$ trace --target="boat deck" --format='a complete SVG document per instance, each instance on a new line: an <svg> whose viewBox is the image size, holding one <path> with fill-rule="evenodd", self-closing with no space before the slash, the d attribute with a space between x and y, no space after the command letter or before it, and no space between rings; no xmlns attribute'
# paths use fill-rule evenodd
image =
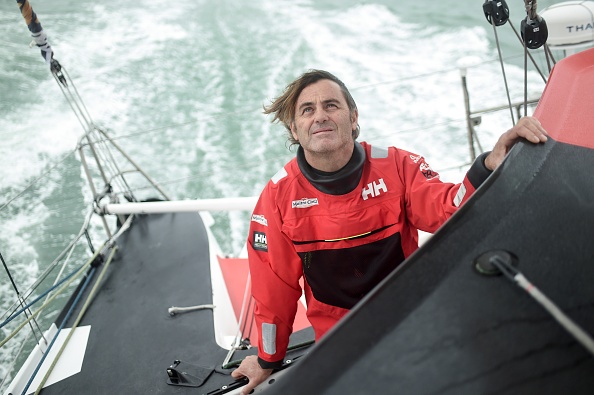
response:
<svg viewBox="0 0 594 395"><path fill-rule="evenodd" d="M206 230L199 215L195 213L139 215L131 227L118 241L118 251L105 276L100 291L78 327L90 325L90 333L81 372L45 388L42 394L126 394L225 393L221 388L235 382L230 376L232 369L221 368L228 351L216 345L212 309L206 309L170 316L167 309L172 306L191 306L209 304L213 301L210 272L209 251ZM198 376L208 374L208 379L199 389L169 385L166 369L177 360L183 361L181 367ZM293 343L313 339L313 331L306 329L294 335ZM232 359L236 360L257 352L256 347L245 351L236 351ZM302 349L296 351L291 355L303 353Z"/></svg>

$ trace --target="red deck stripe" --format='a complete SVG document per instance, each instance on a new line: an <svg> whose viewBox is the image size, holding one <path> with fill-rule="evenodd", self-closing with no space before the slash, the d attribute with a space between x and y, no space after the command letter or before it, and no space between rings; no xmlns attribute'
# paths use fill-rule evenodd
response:
<svg viewBox="0 0 594 395"><path fill-rule="evenodd" d="M240 315L245 291L245 287L249 270L248 260L244 258L228 258L218 257L219 262L235 314L238 321ZM294 325L294 332L311 326L306 316L306 310L302 303L299 303ZM256 326L253 322L251 332L249 336L254 345L257 338ZM300 285L304 286L302 280Z"/></svg>

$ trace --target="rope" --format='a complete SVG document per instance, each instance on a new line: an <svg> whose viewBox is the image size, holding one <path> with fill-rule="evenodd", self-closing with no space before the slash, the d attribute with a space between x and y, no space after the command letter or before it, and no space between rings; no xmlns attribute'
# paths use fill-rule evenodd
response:
<svg viewBox="0 0 594 395"><path fill-rule="evenodd" d="M248 276L247 276L242 306L240 313L240 318L238 323L236 335L233 343L225 358L222 363L222 366L226 366L229 362L235 351L242 345L243 336L241 327L243 319L247 320L247 317L249 309L249 304L252 298L249 292L249 288L251 280L251 274L248 270Z"/></svg>
<svg viewBox="0 0 594 395"><path fill-rule="evenodd" d="M25 293L25 301L33 292L45 279L51 272L67 252L69 249L73 249L80 238L88 228L93 211L90 210L82 226L78 236L73 239L69 244L52 262L44 272L38 279ZM17 305L16 301L9 309L9 310L13 308Z"/></svg>
<svg viewBox="0 0 594 395"><path fill-rule="evenodd" d="M25 304L25 300L20 293L16 284L8 267L7 266L5 260L0 252L0 259L2 262L6 272L10 280L15 291L17 296L18 304L22 306ZM44 340L43 333L38 324L36 320L33 320L34 324ZM35 337L37 342L39 342L39 339L35 333L35 329L32 324L30 324L31 328L31 332L33 333ZM26 307L21 310L26 313L25 314L28 318L27 311L28 309Z"/></svg>
<svg viewBox="0 0 594 395"><path fill-rule="evenodd" d="M173 306L168 309L168 311L169 315L173 316L176 314L189 312L198 310L207 309L214 309L216 306L212 304L203 304L205 305L201 305L186 307L177 307Z"/></svg>
<svg viewBox="0 0 594 395"><path fill-rule="evenodd" d="M81 269L77 269L68 275L41 294L31 302L30 302L21 309L17 311L12 314L4 321L0 325L0 329L6 325L30 307L36 303L42 298L50 293L55 289L61 285L70 278L77 273Z"/></svg>
<svg viewBox="0 0 594 395"><path fill-rule="evenodd" d="M15 200L24 194L27 190L33 186L53 170L75 152L74 150L65 155L65 156L53 165L46 171L42 173L39 177L35 179L24 188L24 189L4 203L0 208L0 212L4 209Z"/></svg>
<svg viewBox="0 0 594 395"><path fill-rule="evenodd" d="M0 348L5 344L11 339L30 321L38 315L60 294L76 279L83 273L84 269L88 268L102 249L99 249L78 271L76 275L75 275L67 282L51 297L36 311L26 320L22 323L9 335L2 341L0 343Z"/></svg>
<svg viewBox="0 0 594 395"><path fill-rule="evenodd" d="M544 74L540 69L538 65L530 52L528 52L528 56L529 56L535 68L541 77L544 83L546 84L547 80ZM509 22L511 27L519 41L522 43L523 41L521 37L514 26L510 20ZM549 66L549 73L550 71L551 70Z"/></svg>
<svg viewBox="0 0 594 395"><path fill-rule="evenodd" d="M78 293L73 303L68 312L64 318L57 332L36 367L30 376L30 377L21 394L22 395L27 395L28 389L31 384L36 376L42 365L49 353L49 351L52 347L65 324L70 317L73 312L86 288L90 282L94 275L96 269L94 266L89 273L82 287Z"/></svg>
<svg viewBox="0 0 594 395"><path fill-rule="evenodd" d="M115 242L125 231L129 229L131 222L135 215L130 215L114 236L104 243L90 259L78 270L81 274L83 270L90 265L104 248L111 248L114 246ZM52 302L55 297L67 288L70 283L79 276L76 275L54 294L40 309L33 313L33 317L39 314L48 304ZM78 299L84 289L88 283L89 280L93 275L96 269L93 267L88 276L82 288L63 322L61 326L62 327L70 316L74 306L78 303ZM0 343L0 348L8 341L26 325L25 321L8 337ZM40 364L29 381L22 395L25 395L28 388L29 387L41 364ZM50 349L56 338L55 336L54 339L46 351ZM42 361L46 358L47 352L43 356ZM86 301L90 303L91 297ZM113 256L113 251L111 257Z"/></svg>
<svg viewBox="0 0 594 395"><path fill-rule="evenodd" d="M50 375L70 340L75 330L82 319L95 295L108 268L117 250L117 245L112 250L105 265L104 266L99 276L87 298L79 314L68 335L49 368L38 387L35 393L36 395L40 392Z"/></svg>
<svg viewBox="0 0 594 395"><path fill-rule="evenodd" d="M504 81L505 88L508 101L511 118L513 127L515 124L515 118L513 112L510 94L504 65L499 41L496 27L494 19L491 19L493 30L495 36L496 42L499 58L501 68Z"/></svg>
<svg viewBox="0 0 594 395"><path fill-rule="evenodd" d="M510 280L524 290L550 314L562 327L594 356L594 340L569 317L552 301L535 286L518 270L508 262L499 256L494 256L489 261L495 266Z"/></svg>
<svg viewBox="0 0 594 395"><path fill-rule="evenodd" d="M530 20L533 20L537 18L537 1L535 0L525 0L525 7L527 15Z"/></svg>

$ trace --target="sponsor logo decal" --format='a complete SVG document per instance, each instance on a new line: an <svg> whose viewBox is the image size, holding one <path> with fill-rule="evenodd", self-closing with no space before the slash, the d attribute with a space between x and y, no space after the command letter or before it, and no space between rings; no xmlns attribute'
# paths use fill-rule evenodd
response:
<svg viewBox="0 0 594 395"><path fill-rule="evenodd" d="M299 200L292 201L292 207L293 209L298 208L308 208L318 204L318 199L316 198L303 198Z"/></svg>
<svg viewBox="0 0 594 395"><path fill-rule="evenodd" d="M420 163L420 170L424 177L428 180L438 177L439 177L439 174L432 169L431 168L424 160L422 156L409 155L410 159L416 164Z"/></svg>
<svg viewBox="0 0 594 395"><path fill-rule="evenodd" d="M266 234L262 232L253 231L252 247L256 250L268 252Z"/></svg>
<svg viewBox="0 0 594 395"><path fill-rule="evenodd" d="M422 173L424 177L428 180L438 177L439 177L439 174L433 170L431 168L429 165L423 162L420 166L421 173Z"/></svg>
<svg viewBox="0 0 594 395"><path fill-rule="evenodd" d="M388 192L387 187L382 177L380 179L367 184L367 187L362 189L362 196L363 200L367 200L370 197L375 197L379 196L383 192Z"/></svg>
<svg viewBox="0 0 594 395"><path fill-rule="evenodd" d="M424 177L428 180L438 177L439 177L439 174L432 169L428 164L423 161L420 165L420 170Z"/></svg>
<svg viewBox="0 0 594 395"><path fill-rule="evenodd" d="M267 219L262 215L253 214L250 221L258 223L264 226L268 226L267 221Z"/></svg>

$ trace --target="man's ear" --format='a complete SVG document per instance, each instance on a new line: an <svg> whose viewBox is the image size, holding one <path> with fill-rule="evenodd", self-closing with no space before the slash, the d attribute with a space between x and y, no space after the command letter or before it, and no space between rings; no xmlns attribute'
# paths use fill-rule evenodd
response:
<svg viewBox="0 0 594 395"><path fill-rule="evenodd" d="M297 136L294 120L292 123L291 121L290 127L291 133L293 137L297 142L298 140L298 134Z"/></svg>
<svg viewBox="0 0 594 395"><path fill-rule="evenodd" d="M355 130L357 128L358 124L358 110L355 108L351 115L352 129L353 130Z"/></svg>

